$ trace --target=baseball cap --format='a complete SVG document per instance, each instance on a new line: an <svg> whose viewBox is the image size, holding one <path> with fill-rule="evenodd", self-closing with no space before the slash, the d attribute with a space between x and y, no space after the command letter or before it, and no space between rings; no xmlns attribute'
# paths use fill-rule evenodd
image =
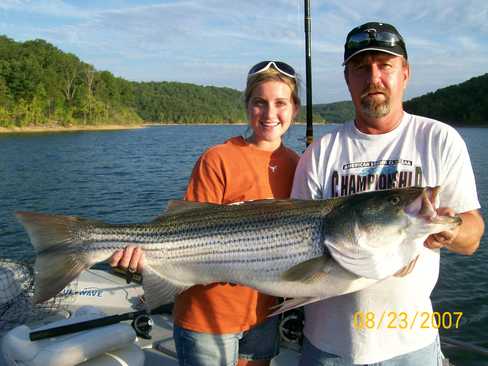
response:
<svg viewBox="0 0 488 366"><path fill-rule="evenodd" d="M388 53L397 56L402 56L406 59L408 58L405 43L401 35L395 27L386 23L372 22L368 22L351 30L347 35L344 47L344 65L353 57L361 52L370 51L378 51Z"/></svg>

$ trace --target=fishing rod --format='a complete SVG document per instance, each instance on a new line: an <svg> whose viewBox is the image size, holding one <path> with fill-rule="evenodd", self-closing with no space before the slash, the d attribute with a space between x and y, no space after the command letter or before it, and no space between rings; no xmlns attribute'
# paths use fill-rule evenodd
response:
<svg viewBox="0 0 488 366"><path fill-rule="evenodd" d="M130 312L122 314L103 317L81 322L69 324L61 326L32 332L28 335L31 341L35 341L47 338L55 337L68 334L114 324L128 320L132 320L131 324L138 336L145 339L151 339L150 333L153 323L147 311L143 310L142 311Z"/></svg>
<svg viewBox="0 0 488 366"><path fill-rule="evenodd" d="M312 105L312 83L311 60L311 25L310 4L310 0L304 0L304 13L305 33L306 53L305 57L306 73L306 146L308 146L312 143L313 139L313 128Z"/></svg>

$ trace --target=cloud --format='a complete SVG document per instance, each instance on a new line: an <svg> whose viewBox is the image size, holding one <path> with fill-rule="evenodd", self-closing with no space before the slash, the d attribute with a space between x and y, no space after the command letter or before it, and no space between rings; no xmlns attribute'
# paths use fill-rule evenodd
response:
<svg viewBox="0 0 488 366"><path fill-rule="evenodd" d="M292 63L301 74L305 74L303 7L303 0L248 0L244 1L212 0L107 0L102 2L49 0L2 0L0 4L0 32L17 40L43 38L65 51L71 52L100 70L108 70L116 75L132 80L171 80L243 88L246 72L251 65L262 59L278 58ZM351 28L367 21L379 20L395 24L405 37L413 71L420 78L412 80L408 93L416 93L447 85L455 78L470 77L482 72L487 63L488 3L483 0L432 0L428 2L409 0L393 3L389 0L378 0L367 5L361 0L312 1L312 58L314 85L314 101L319 102L349 98L342 77L343 46L346 34Z"/></svg>
<svg viewBox="0 0 488 366"><path fill-rule="evenodd" d="M29 14L58 17L83 18L91 17L91 11L87 11L82 8L71 5L64 1L60 0L2 0L0 3L0 9L7 11L21 12Z"/></svg>

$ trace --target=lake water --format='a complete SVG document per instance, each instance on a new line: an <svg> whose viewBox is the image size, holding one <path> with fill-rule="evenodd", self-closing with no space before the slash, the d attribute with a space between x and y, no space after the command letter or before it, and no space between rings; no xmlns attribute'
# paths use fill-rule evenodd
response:
<svg viewBox="0 0 488 366"><path fill-rule="evenodd" d="M196 125L192 126L167 126L121 131L53 133L0 135L0 256L15 259L32 257L33 253L26 234L13 215L16 210L28 210L68 214L102 219L111 222L139 222L149 220L162 213L168 200L182 197L194 162L205 149L232 136L246 133L247 126ZM488 255L487 240L484 236L480 249L473 257L466 257L443 252L440 280L433 294L433 300L438 310L447 312L462 311L463 315L459 329L442 330L441 335L483 346L488 348ZM485 216L488 201L488 129L476 128L459 128L467 143L477 179L478 192ZM456 366L476 366L488 364L488 358L483 359L469 352L445 348L446 353ZM304 125L295 125L286 138L286 144L301 153L304 149ZM315 126L315 136L319 136L333 126Z"/></svg>

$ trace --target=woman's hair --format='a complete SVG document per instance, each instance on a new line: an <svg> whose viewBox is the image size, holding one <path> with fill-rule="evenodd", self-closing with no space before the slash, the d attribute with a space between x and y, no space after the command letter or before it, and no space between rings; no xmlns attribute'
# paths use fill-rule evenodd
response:
<svg viewBox="0 0 488 366"><path fill-rule="evenodd" d="M300 107L299 86L299 82L298 75L294 78L289 77L281 73L274 68L270 67L262 72L257 73L249 77L248 77L245 92L244 90L245 106L247 107L250 100L252 94L256 87L261 83L269 81L277 81L282 82L289 86L291 93L292 100L298 108Z"/></svg>

